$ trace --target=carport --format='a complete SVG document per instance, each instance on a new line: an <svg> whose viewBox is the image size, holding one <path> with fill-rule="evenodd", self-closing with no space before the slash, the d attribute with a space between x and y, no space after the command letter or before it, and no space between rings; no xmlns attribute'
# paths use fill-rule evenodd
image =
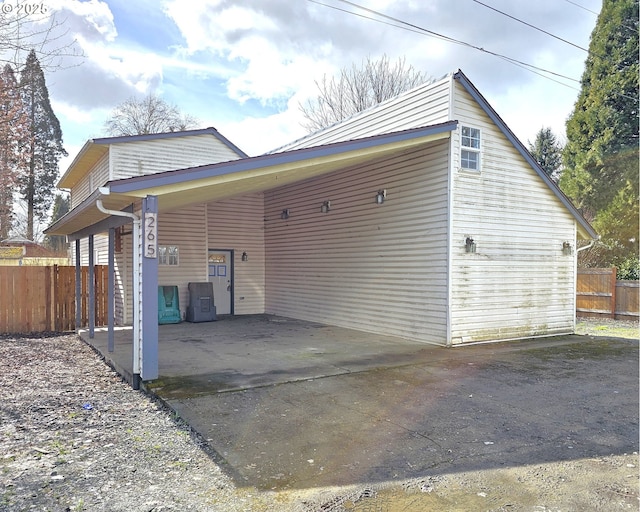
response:
<svg viewBox="0 0 640 512"><path fill-rule="evenodd" d="M457 125L457 120L448 122L349 141L196 167L112 181L97 189L78 206L47 229L45 233L64 235L75 242L76 268L80 266L80 242L85 238L88 242L89 268L93 268L93 237L101 233L109 232L109 291L113 294L115 229L129 223L133 223L133 327L127 331L132 338L133 349L131 382L136 389L142 381L158 379L158 341L157 306L158 264L157 256L159 223L157 214L174 211L189 205L199 204L266 190L324 175L340 169L399 154L448 138ZM114 322L114 303L112 294L108 300L110 324L107 329L107 353L116 351L116 332ZM94 318L90 315L88 335L91 340L96 334ZM94 291L90 283L89 300L92 304ZM76 302L81 300L79 287L76 287Z"/></svg>

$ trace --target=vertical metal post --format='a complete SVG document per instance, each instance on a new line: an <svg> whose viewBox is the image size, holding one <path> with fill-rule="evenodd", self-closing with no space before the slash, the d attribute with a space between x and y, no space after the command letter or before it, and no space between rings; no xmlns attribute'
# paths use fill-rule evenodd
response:
<svg viewBox="0 0 640 512"><path fill-rule="evenodd" d="M158 378L158 260L157 256L158 208L157 196L147 196L142 203L143 244L141 268L142 272L142 343L141 376L142 380L152 380Z"/></svg>
<svg viewBox="0 0 640 512"><path fill-rule="evenodd" d="M109 228L108 249L108 301L107 305L108 327L108 352L114 352L114 334L115 310L114 300L115 274L115 228Z"/></svg>
<svg viewBox="0 0 640 512"><path fill-rule="evenodd" d="M133 319L133 380L132 387L137 390L140 387L141 357L142 308L141 285L141 271L140 264L142 257L141 253L142 249L141 232L140 226L141 222L139 219L133 221L133 227L132 231L133 241Z"/></svg>
<svg viewBox="0 0 640 512"><path fill-rule="evenodd" d="M88 240L88 266L89 264L88 273L88 310L89 332L89 338L93 340L95 332L95 290L94 245L94 235L89 235Z"/></svg>
<svg viewBox="0 0 640 512"><path fill-rule="evenodd" d="M75 314L75 327L76 333L81 328L82 314L81 280L82 276L81 274L80 247L80 239L76 239L75 242Z"/></svg>

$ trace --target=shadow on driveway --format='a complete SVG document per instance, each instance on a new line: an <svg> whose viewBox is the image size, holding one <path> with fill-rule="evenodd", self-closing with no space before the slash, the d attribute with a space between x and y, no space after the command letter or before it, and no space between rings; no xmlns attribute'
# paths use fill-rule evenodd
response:
<svg viewBox="0 0 640 512"><path fill-rule="evenodd" d="M447 349L321 325L261 315L206 324L184 324L160 327L160 378L146 386L204 437L222 459L239 485L249 485L264 489L289 489L382 482L448 473L594 457L638 451L638 343L630 340L573 336ZM132 351L123 331L118 339L115 354L107 354L104 332L89 341L124 375Z"/></svg>

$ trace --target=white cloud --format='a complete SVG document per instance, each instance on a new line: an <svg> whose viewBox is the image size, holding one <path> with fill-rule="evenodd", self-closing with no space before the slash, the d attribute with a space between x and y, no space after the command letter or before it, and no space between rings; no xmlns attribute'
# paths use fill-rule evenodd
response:
<svg viewBox="0 0 640 512"><path fill-rule="evenodd" d="M67 103L54 100L50 101L54 111L58 117L63 117L72 123L85 124L92 122L94 120L94 116L92 112Z"/></svg>
<svg viewBox="0 0 640 512"><path fill-rule="evenodd" d="M277 114L262 118L247 117L239 121L226 123L218 126L219 131L230 140L235 143L244 151L251 156L260 155L284 145L305 135L305 131L300 124L300 119L294 110L288 110Z"/></svg>
<svg viewBox="0 0 640 512"><path fill-rule="evenodd" d="M257 99L266 104L282 98L288 98L322 68L333 71L332 67L317 56L330 55L330 46L322 43L313 54L303 52L286 38L286 27L282 27L282 20L270 16L268 11L252 9L246 6L231 5L226 6L217 1L201 2L189 9L184 9L184 4L178 1L165 3L165 12L175 21L187 44L182 50L184 54L189 55L209 51L216 59L225 61L235 70L229 73L227 84L229 97L241 103L251 99Z"/></svg>
<svg viewBox="0 0 640 512"><path fill-rule="evenodd" d="M560 136L564 130L564 122L578 93L475 49L356 16L310 2L283 0L244 0L240 2L217 0L146 2L51 0L51 5L65 13L69 37L76 37L87 57L81 66L55 75L50 89L65 120L64 133L83 130L83 112L94 120L131 95L156 91L172 95L167 98L203 120L203 125L213 125L245 151L255 154L270 150L302 135L298 105L316 94L315 80L334 75L342 68L386 53L391 59L406 56L406 63L436 78L461 67L524 143L542 126L550 126ZM397 0L372 0L367 6L424 28L579 79L587 54L472 2ZM566 2L542 0L532 3L493 0L492 5L585 47L596 17ZM155 32L134 32L142 12L153 20ZM326 0L328 4L355 11L337 0ZM598 0L588 0L588 7L599 11ZM163 46L164 34L172 35ZM154 37L153 44L144 37Z"/></svg>
<svg viewBox="0 0 640 512"><path fill-rule="evenodd" d="M92 39L103 40L113 42L117 36L117 31L114 22L113 15L107 3L99 0L91 0L82 2L75 0L47 0L46 5L50 12L56 13L59 22L64 23L65 27L72 33L81 35L86 39Z"/></svg>

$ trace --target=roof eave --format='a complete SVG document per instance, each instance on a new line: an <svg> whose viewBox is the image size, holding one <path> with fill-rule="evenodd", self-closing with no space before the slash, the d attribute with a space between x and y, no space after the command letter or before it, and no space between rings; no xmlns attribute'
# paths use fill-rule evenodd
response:
<svg viewBox="0 0 640 512"><path fill-rule="evenodd" d="M109 150L110 145L114 144L145 141L152 140L159 140L171 138L204 135L210 135L214 137L229 148L241 158L247 158L248 155L216 130L214 127L209 128L176 132L171 132L151 134L97 138L89 139L80 150L67 170L57 183L57 188L64 189L71 189L83 177L90 166L94 164L100 158ZM90 153L97 147L100 147L99 153L96 158L90 157ZM87 164L87 169L80 169L81 164L85 163L86 159L91 159Z"/></svg>
<svg viewBox="0 0 640 512"><path fill-rule="evenodd" d="M79 178L76 177L77 172L74 172L88 156L89 152L93 149L96 143L94 139L88 139L85 143L56 185L60 189L71 189L77 182Z"/></svg>
<svg viewBox="0 0 640 512"><path fill-rule="evenodd" d="M113 181L108 184L112 193L133 194L137 191L174 185L186 181L193 181L214 176L283 165L290 165L314 159L334 157L344 153L368 150L388 144L399 144L405 141L416 140L453 131L457 126L457 121L449 121L444 123L353 140L340 142L319 146L263 155L202 166L176 170Z"/></svg>
<svg viewBox="0 0 640 512"><path fill-rule="evenodd" d="M384 155L390 155L406 149L450 137L450 132L456 129L458 121L449 121L441 124L350 141L274 154L247 158L203 166L123 179L109 182L104 187L96 190L80 204L45 230L47 234L67 235L73 238L81 238L81 234L96 232L98 228L103 228L107 215L97 212L96 199L105 199L105 207L114 210L121 210L147 195L158 195L160 211L170 211L184 204L228 197L238 192L237 184L242 182L242 193L267 189L284 184L285 179L291 182L308 178Z"/></svg>

